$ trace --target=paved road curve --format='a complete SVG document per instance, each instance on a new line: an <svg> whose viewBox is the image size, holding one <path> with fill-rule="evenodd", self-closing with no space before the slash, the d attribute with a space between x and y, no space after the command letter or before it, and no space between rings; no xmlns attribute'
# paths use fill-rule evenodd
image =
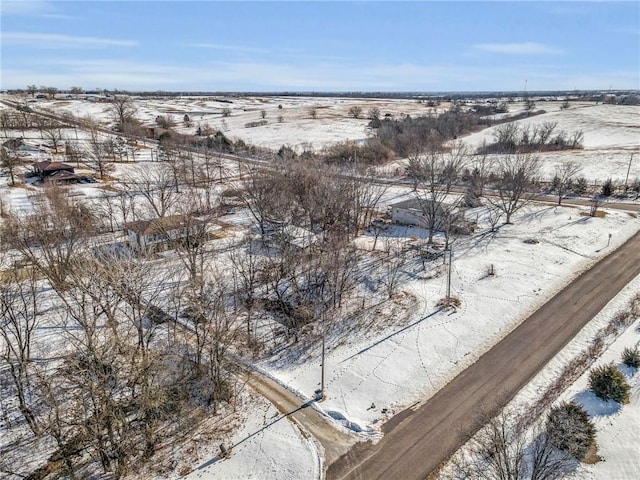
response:
<svg viewBox="0 0 640 480"><path fill-rule="evenodd" d="M479 409L495 412L513 397L559 351L628 283L640 273L640 232L622 246L574 280L477 361L416 410L406 409L384 425L384 436L378 444L357 444L352 450L330 466L326 476L330 479L393 480L424 479L455 451L464 441L463 431L469 433L477 430L476 415Z"/></svg>
<svg viewBox="0 0 640 480"><path fill-rule="evenodd" d="M288 418L293 418L321 444L324 450L324 468L346 453L356 442L355 437L340 431L324 416L313 408L312 404L315 400L303 401L297 396L266 376L253 374L249 378L249 385L272 403Z"/></svg>

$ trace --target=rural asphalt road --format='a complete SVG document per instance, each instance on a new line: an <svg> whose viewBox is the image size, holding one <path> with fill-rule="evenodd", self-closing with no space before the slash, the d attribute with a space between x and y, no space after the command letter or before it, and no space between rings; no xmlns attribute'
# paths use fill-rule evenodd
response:
<svg viewBox="0 0 640 480"><path fill-rule="evenodd" d="M631 239L574 280L452 381L417 409L407 409L390 419L383 427L384 436L377 444L359 443L328 468L327 475L328 480L402 480L425 479L462 444L469 434L478 430L478 412L495 412L513 398L552 357L558 352L626 285L640 273L640 233L636 233Z"/></svg>

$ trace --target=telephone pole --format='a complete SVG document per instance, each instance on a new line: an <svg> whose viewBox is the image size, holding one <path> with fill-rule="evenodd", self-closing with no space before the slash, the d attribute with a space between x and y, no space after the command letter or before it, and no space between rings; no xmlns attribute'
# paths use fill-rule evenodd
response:
<svg viewBox="0 0 640 480"><path fill-rule="evenodd" d="M446 299L450 301L451 295L451 282L452 264L452 260L453 252L451 246L449 248L449 262L448 266L447 285L447 290Z"/></svg>
<svg viewBox="0 0 640 480"><path fill-rule="evenodd" d="M628 187L628 179L632 162L633 156L636 152L632 152L631 154L627 172L625 180L625 184L624 189L625 194L627 193Z"/></svg>
<svg viewBox="0 0 640 480"><path fill-rule="evenodd" d="M324 312L323 315L323 328L322 343L321 366L321 381L320 396L319 401L324 401L326 397L324 392L325 372L325 339L326 329L324 323Z"/></svg>

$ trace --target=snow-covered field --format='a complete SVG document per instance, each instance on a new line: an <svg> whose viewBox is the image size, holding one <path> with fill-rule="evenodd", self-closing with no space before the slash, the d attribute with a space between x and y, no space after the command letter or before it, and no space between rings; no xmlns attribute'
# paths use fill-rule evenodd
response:
<svg viewBox="0 0 640 480"><path fill-rule="evenodd" d="M372 108L379 108L381 117L400 118L405 115L418 116L446 110L451 104L444 103L438 107L429 107L414 100L295 97L180 97L173 99L136 99L137 117L146 125L154 125L157 115L171 116L175 121L177 130L184 133L194 133L198 127L208 126L222 131L230 138L243 140L247 143L276 150L283 145L289 145L300 151L304 148L317 150L340 141L365 139L375 133L368 127L367 111ZM590 181L603 181L609 177L620 183L625 179L630 159L630 153L640 149L640 106L625 106L572 102L570 108L562 110L560 101L537 102L536 109L544 110L548 113L517 121L520 126L533 126L548 122L557 123L556 131L574 132L583 131L583 150L542 153L540 157L543 161L542 173L544 177L553 177L555 166L571 161L577 161L582 168L580 174ZM80 117L89 116L105 124L111 121L107 104L75 100L37 100L34 107L68 112ZM464 137L464 142L475 150L483 141L492 142L495 126ZM629 179L640 178L640 158L631 164ZM358 120L348 113L352 106L362 107L362 114ZM522 102L509 105L510 115L522 111ZM248 123L266 121L265 125L249 127ZM191 123L188 128L184 123L184 115L188 115ZM311 110L315 111L316 118L312 118ZM222 114L227 108L229 116Z"/></svg>
<svg viewBox="0 0 640 480"><path fill-rule="evenodd" d="M176 121L176 129L181 132L193 134L199 126L203 128L207 125L212 128L223 131L230 139L241 139L248 143L277 150L283 145L289 145L300 150L304 148L320 149L327 145L346 140L360 140L369 136L367 113L370 108L379 108L381 117L388 114L393 117L424 115L436 110L412 100L332 98L310 97L235 97L181 97L173 99L136 99L137 117L146 125L154 125L157 115L169 116ZM41 100L33 105L42 108L70 112L77 116L89 116L105 124L111 121L107 103L103 103L69 100ZM348 110L355 105L363 109L359 119L351 117ZM248 123L266 121L266 125L247 127ZM191 126L184 125L184 115L189 115ZM447 103L439 107L440 111L447 108Z"/></svg>
<svg viewBox="0 0 640 480"><path fill-rule="evenodd" d="M571 161L577 162L582 168L580 175L592 182L596 180L601 183L609 177L619 183L624 182L627 173L632 152L639 152L640 144L640 106L596 105L589 103L573 105L568 109L560 110L560 103L538 103L539 108L544 109L547 113L514 122L523 127L532 127L547 122L557 123L556 131L573 132L580 131L584 132L583 149L554 152L546 152L539 155L542 161L542 173L545 178L553 177L555 166ZM498 127L491 127L467 136L462 140L474 150L484 142L490 143L494 141L494 133ZM629 180L640 178L640 162L637 157L631 164Z"/></svg>
<svg viewBox="0 0 640 480"><path fill-rule="evenodd" d="M258 396L254 396L245 410L247 417L241 427L235 431L230 443L226 444L227 449L233 445L230 457L224 460L219 457L219 445L212 445L210 457L198 465L193 467L193 471L184 477L190 480L283 479L281 480L319 479L321 475L318 453L312 440L302 435L298 427L284 416L270 403Z"/></svg>
<svg viewBox="0 0 640 480"><path fill-rule="evenodd" d="M529 206L514 217L513 223L491 234L484 209L475 210L481 230L471 237L456 239L453 261L452 291L463 303L455 312L438 312L435 303L445 296L447 275L439 260L423 271L417 262L405 265L401 287L394 303L375 305L363 298L371 318L397 317L381 330L359 333L347 338L329 337L326 361L326 401L319 404L326 415L365 438L378 438L381 424L399 410L427 399L578 274L640 229L640 218L634 214L609 209L603 219L584 216L585 208ZM237 97L226 99L139 100L138 117L151 125L157 115L173 115L183 132L192 132L199 124L221 129L230 137L277 150L282 144L319 149L338 141L363 139L370 135L365 117L368 109L374 107L395 117L428 113L429 108L414 101L287 97ZM316 479L320 471L316 448L297 428L261 399L255 399L245 423L229 440L236 445L230 460L216 461L217 445L198 453L202 459L188 478L215 479L247 478L266 479L287 478ZM557 121L559 130L584 130L584 150L541 154L545 173L551 175L555 165L571 160L579 161L586 179L624 179L631 154L640 144L640 107L583 104L561 111L557 102L537 105L549 112L519 123ZM638 462L624 461L622 445L639 446L640 374L627 372L633 387L631 404L608 415L585 395L584 377L577 381L564 397L585 399L597 421L600 453L606 461L580 468L575 478L639 479ZM298 357L286 353L261 360L259 367L308 399L320 385L320 344ZM59 108L80 116L90 115L107 124L110 119L104 103L57 100L37 102L36 107ZM4 207L20 212L32 211L37 187L26 185L8 188L3 178L0 196ZM554 361L557 369L588 341L589 332L631 291L640 289L638 278ZM142 145L136 152L135 163L118 163L112 175L119 178L151 165L151 148ZM410 245L426 233L421 229L394 227L382 235L376 247L380 249L385 236ZM635 324L608 352L602 361L619 360L619 350L637 341L639 324ZM69 192L86 199L103 195L103 183L72 186ZM524 398L534 397L554 373L545 371L523 392ZM490 128L464 138L471 147L493 138ZM40 161L52 156L45 146L28 154L29 160ZM629 179L640 177L640 155L632 163ZM372 249L373 238L366 235L358 239L359 248ZM354 105L362 106L364 116L356 120L347 111ZM386 203L400 199L406 192L389 190ZM228 221L241 226L249 222L241 212ZM44 141L34 132L26 141L32 148ZM264 119L267 125L247 128L246 123ZM183 126L183 115L188 114L193 126ZM232 110L230 116L222 116L225 108ZM81 131L77 141L86 141ZM492 265L496 275L487 275ZM313 107L318 118L310 116ZM68 131L69 138L79 132Z"/></svg>
<svg viewBox="0 0 640 480"><path fill-rule="evenodd" d="M374 335L366 333L346 340L344 345L329 349L326 358L326 400L321 407L327 414L355 431L376 438L382 421L395 412L428 398L516 326L555 292L577 275L640 229L640 219L625 212L609 211L603 219L581 216L582 209L531 206L514 218L514 225L503 226L496 234L484 229L470 238L460 238L454 246L452 293L463 301L461 307L455 312L438 312L435 303L445 296L447 276L434 264L424 273L407 265L401 290L416 298L419 306L410 312L402 327L390 328ZM307 358L284 361L280 358L264 361L262 366L283 382L307 396L311 396L320 383L320 345ZM410 237L421 235L418 229L406 231L403 226L389 234ZM371 306L370 315L384 317L388 312L384 306ZM487 275L491 264L495 270L495 276ZM609 231L612 235L611 245L607 246ZM479 220L481 226L488 227L481 216ZM525 243L527 239L540 243Z"/></svg>

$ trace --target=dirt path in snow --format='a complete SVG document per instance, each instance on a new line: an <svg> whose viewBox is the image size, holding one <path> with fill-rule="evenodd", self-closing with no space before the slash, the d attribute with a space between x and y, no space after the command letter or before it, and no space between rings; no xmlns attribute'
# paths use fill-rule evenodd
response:
<svg viewBox="0 0 640 480"><path fill-rule="evenodd" d="M574 280L452 381L418 408L405 410L388 421L383 427L384 437L376 444L360 443L330 466L327 473L328 479L397 480L424 479L461 446L467 438L479 428L478 415L480 411L494 413L516 395L549 360L558 352L628 283L640 273L640 233L636 233L631 239Z"/></svg>
<svg viewBox="0 0 640 480"><path fill-rule="evenodd" d="M274 405L282 413L302 426L304 430L308 431L323 448L325 457L324 468L334 462L348 451L356 442L355 438L336 429L327 418L312 407L315 400L303 401L296 395L274 381L263 375L251 375L248 382L251 387Z"/></svg>

